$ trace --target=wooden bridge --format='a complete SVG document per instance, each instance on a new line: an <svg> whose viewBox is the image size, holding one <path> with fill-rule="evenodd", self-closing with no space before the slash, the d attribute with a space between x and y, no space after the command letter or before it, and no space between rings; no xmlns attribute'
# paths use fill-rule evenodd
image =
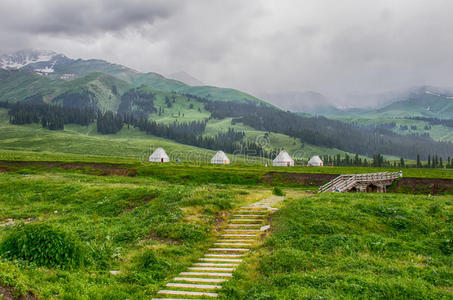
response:
<svg viewBox="0 0 453 300"><path fill-rule="evenodd" d="M394 181L402 176L402 171L397 172L384 172L378 173L356 174L349 174L341 175L330 181L324 185L319 188L319 193L330 192L340 192L340 193L352 191L361 192L381 192L385 193L388 186L390 186Z"/></svg>

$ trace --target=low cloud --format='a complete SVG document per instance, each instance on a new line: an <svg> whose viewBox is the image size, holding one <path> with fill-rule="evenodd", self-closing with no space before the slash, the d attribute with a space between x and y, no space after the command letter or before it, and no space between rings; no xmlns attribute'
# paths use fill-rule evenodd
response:
<svg viewBox="0 0 453 300"><path fill-rule="evenodd" d="M0 21L0 52L9 52L26 48L52 49L72 57L107 59L143 71L152 71L168 74L183 70L209 84L238 88L258 95L274 92L297 91L316 91L341 100L344 105L361 102L360 97L347 95L369 94L421 85L453 86L453 57L449 53L453 46L453 18L449 15L453 8L453 2L448 0L390 0L370 1L344 0L340 1L320 0L297 1L293 0L272 1L268 0L247 1L231 0L156 1L86 0L2 0L0 6L3 15Z"/></svg>

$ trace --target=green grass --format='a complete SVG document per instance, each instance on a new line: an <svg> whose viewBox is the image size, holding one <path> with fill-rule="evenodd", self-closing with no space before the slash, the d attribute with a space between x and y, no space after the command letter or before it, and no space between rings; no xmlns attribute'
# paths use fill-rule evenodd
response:
<svg viewBox="0 0 453 300"><path fill-rule="evenodd" d="M169 79L155 73L148 73L144 74L139 74L130 77L129 81L136 86L146 85L164 92L173 92L173 91L184 94L189 94L214 101L224 101L247 102L251 102L268 105L269 104L253 96L237 90L228 88L222 88L210 86L190 86L178 81Z"/></svg>
<svg viewBox="0 0 453 300"><path fill-rule="evenodd" d="M222 292L226 299L453 299L452 289L453 283L453 202L450 197L435 197L386 194L331 194L318 196L309 196L287 200L271 220L274 225L273 233L266 241L263 248L254 253L235 273L234 280L228 282Z"/></svg>
<svg viewBox="0 0 453 300"><path fill-rule="evenodd" d="M48 225L72 236L75 241L82 246L82 264L71 269L46 267L36 265L33 257L23 260L0 260L0 285L14 287L17 293L32 292L43 299L147 299L162 286L167 276L174 275L183 270L213 242L214 228L221 221L223 213L245 202L247 196L234 186L210 185L186 186L166 183L148 178L104 177L56 172L35 172L25 175L19 173L0 173L0 224L12 219L18 222ZM12 226L0 227L0 244L14 231ZM122 273L115 276L110 274L109 270L118 270Z"/></svg>
<svg viewBox="0 0 453 300"><path fill-rule="evenodd" d="M58 86L62 84L65 81L51 79L47 77L34 74L30 72L8 71L0 70L0 101L5 102L7 101L14 102L22 100L30 96L40 93L44 96L48 96L53 94L58 90Z"/></svg>
<svg viewBox="0 0 453 300"><path fill-rule="evenodd" d="M179 122L180 123L196 121L202 121L210 117L210 113L206 111L203 104L199 102L180 95L168 93L159 92L154 90L150 90L156 94L156 98L154 102L154 106L159 111L159 107L163 109L163 113L159 116L158 112L149 115L149 119L168 124L169 123ZM165 97L169 98L172 106L169 108L165 102ZM175 101L174 103L172 97L175 97ZM190 105L194 106L191 110Z"/></svg>
<svg viewBox="0 0 453 300"><path fill-rule="evenodd" d="M121 95L131 88L133 87L125 82L109 75L102 73L92 73L87 76L70 81L64 82L61 88L63 92L70 91L79 92L86 89L96 95L97 107L102 111L117 111L121 100ZM116 89L116 94L112 91Z"/></svg>
<svg viewBox="0 0 453 300"><path fill-rule="evenodd" d="M214 136L220 132L226 132L228 128L232 128L237 131L242 131L246 134L246 139L256 142L269 152L278 149L284 149L290 153L294 159L304 160L308 161L313 155L329 155L333 156L337 154L344 156L347 152L342 151L334 148L329 148L303 143L299 140L283 134L277 133L268 133L263 131L259 131L240 123L231 124L232 118L226 118L221 120L213 119L209 120L205 131L205 135L210 136ZM264 134L268 134L266 139ZM354 154L348 153L350 156Z"/></svg>
<svg viewBox="0 0 453 300"><path fill-rule="evenodd" d="M18 260L8 259L0 253L0 286L12 286L19 295L30 291L44 299L149 299L169 278L184 270L209 247L215 238L215 228L222 222L229 211L270 193L270 188L256 184L264 175L271 172L355 173L382 169L328 167L322 168L280 168L238 163L227 166L216 166L200 163L141 164L138 159L109 156L86 156L67 154L1 151L0 159L16 160L9 172L0 173L0 225L11 219L18 223L41 224L56 234L56 241L71 249L66 237L82 247L76 260L81 262L68 267L33 256ZM450 197L432 196L412 196L401 194L334 194L300 197L300 192L288 187L277 187L272 192L290 197L272 219L273 234L235 273L234 280L226 284L223 296L230 299L370 298L449 298L453 281L452 255L453 251L453 202ZM54 161L58 159L68 162L86 161L122 164L118 167L137 169L137 176L98 176L93 166L65 170L56 166L21 164L21 160ZM453 178L452 173L444 170L408 169L406 173L423 177L440 177ZM0 227L0 252L4 241L16 231L10 226ZM111 270L122 271L117 275L110 275ZM75 128L73 135L82 136ZM50 264L58 267L44 267Z"/></svg>
<svg viewBox="0 0 453 300"><path fill-rule="evenodd" d="M83 126L70 124L65 126L65 131L52 131L42 128L37 124L16 126L8 123L9 118L5 109L0 109L0 150L7 151L46 153L59 155L74 154L85 156L102 156L145 161L156 147L163 147L173 159L207 161L216 153L214 151L181 144L164 139L145 134L137 129L124 127L118 134L108 135L97 134L96 125ZM319 147L307 144L302 145L299 141L285 135L271 133L268 145L264 140L267 151L284 148L292 154L296 154L297 158L309 159L313 155L322 153L332 155L345 152L338 150ZM177 114L178 106L191 104L183 98L167 112L167 107L164 115L160 117L159 122L171 123L176 120L180 122L189 121L200 121L207 117L206 112L199 113L196 104L191 114L187 114L183 117L174 118L171 114ZM248 128L240 124L228 125L228 121L214 121L210 120L207 127L207 135L213 135L225 131L230 127L240 131ZM249 130L246 133L246 138L253 141L261 142L265 132ZM246 162L243 155L228 156L236 162ZM259 162L257 157L249 157L248 162ZM165 100L158 97L157 101L165 102ZM263 164L268 160L263 160Z"/></svg>
<svg viewBox="0 0 453 300"><path fill-rule="evenodd" d="M442 141L453 141L453 128L441 125L431 125L431 129L427 130L424 129L425 126L430 125L429 122L404 118L398 118L380 117L372 118L364 116L366 117L340 117L334 118L344 122L351 123L356 123L363 126L384 124L394 122L396 123L396 127L392 129L393 132L404 135L413 134L421 134L429 133L430 137L435 140ZM402 125L408 126L408 130L401 130L400 127ZM411 129L411 125L417 126L417 129Z"/></svg>

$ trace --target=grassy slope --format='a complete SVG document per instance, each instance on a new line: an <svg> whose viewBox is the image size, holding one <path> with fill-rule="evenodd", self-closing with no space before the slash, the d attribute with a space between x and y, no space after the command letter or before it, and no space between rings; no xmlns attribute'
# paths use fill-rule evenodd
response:
<svg viewBox="0 0 453 300"><path fill-rule="evenodd" d="M166 78L159 74L153 73L148 73L144 74L138 74L131 77L130 82L137 86L144 84L156 89L167 92L172 92L174 91L179 93L188 94L208 99L214 101L230 101L245 102L247 101L269 105L265 102L253 96L237 90L228 88L222 88L210 86L190 86L178 81Z"/></svg>
<svg viewBox="0 0 453 300"><path fill-rule="evenodd" d="M214 153L210 151L180 144L163 139L147 135L136 129L127 129L127 127L117 134L113 135L103 135L97 134L94 123L88 127L76 125L68 125L64 131L51 131L43 129L38 125L16 126L4 122L0 124L1 128L0 133L0 148L6 150L28 151L58 153L69 153L83 155L92 155L120 157L126 158L141 159L147 156L150 150L161 146L165 148L169 151L184 151L202 153ZM0 110L0 119L5 120L7 116L5 110Z"/></svg>
<svg viewBox="0 0 453 300"><path fill-rule="evenodd" d="M304 143L299 140L283 134L275 133L269 133L268 138L264 138L265 132L256 130L249 126L247 126L241 123L231 124L232 118L226 118L222 120L213 119L208 122L205 134L211 136L217 134L218 132L225 131L229 128L233 128L238 131L244 131L247 139L254 141L263 146L266 150L271 151L277 149L284 149L295 159L309 160L314 155L332 155L341 154L343 157L347 152L336 149L327 148Z"/></svg>
<svg viewBox="0 0 453 300"><path fill-rule="evenodd" d="M5 101L14 102L22 100L28 97L39 93L44 96L45 101L49 102L57 96L63 93L71 91L75 92L79 92L83 90L87 90L94 93L98 103L98 107L102 110L109 110L116 111L120 102L121 95L133 86L126 82L104 73L91 73L87 76L70 81L66 81L57 79L52 79L48 77L34 74L29 72L23 71L10 72L0 71L0 80L2 83L0 86L0 101ZM118 91L115 93L113 92L114 88Z"/></svg>
<svg viewBox="0 0 453 300"><path fill-rule="evenodd" d="M273 234L266 242L264 248L254 254L238 270L233 281L228 282L223 292L226 299L330 299L334 298L351 299L452 299L453 273L453 205L451 198L386 194L331 194L318 196L309 196L287 200L284 207L273 218L274 229Z"/></svg>
<svg viewBox="0 0 453 300"><path fill-rule="evenodd" d="M54 80L47 77L38 75L24 71L8 71L0 70L0 101L4 102L8 101L13 102L19 101L30 96L40 93L45 96L53 98L58 90L59 85L64 82L61 80Z"/></svg>
<svg viewBox="0 0 453 300"><path fill-rule="evenodd" d="M106 74L102 73L92 73L87 76L64 83L61 88L62 92L71 91L80 91L84 89L90 91L95 94L98 104L98 108L104 111L110 110L111 111L117 111L121 100L121 95L132 87L126 82ZM114 91L116 88L116 94Z"/></svg>
<svg viewBox="0 0 453 300"><path fill-rule="evenodd" d="M203 104L197 101L188 98L184 96L165 92L158 91L154 89L147 88L147 90L152 91L156 95L156 99L154 101L154 106L157 110L157 112L149 115L149 119L168 124L169 123L178 122L182 123L187 122L198 121L202 121L210 117L210 112L206 111ZM166 96L170 99L172 107L167 107L165 100ZM163 113L159 116L159 108L163 109ZM174 104L172 97L176 97ZM190 104L194 105L192 109L190 109Z"/></svg>
<svg viewBox="0 0 453 300"><path fill-rule="evenodd" d="M227 189L218 185L189 186L171 185L148 178L107 177L62 173L36 173L25 176L19 173L0 173L0 224L11 218L18 222L33 218L33 222L50 224L72 233L83 246L84 265L72 270L49 269L45 267L37 267L25 262L0 261L0 285L14 286L18 293L32 292L45 299L147 299L161 287L167 276L173 276L184 269L211 244L215 233L212 229L218 225L226 211L260 194L257 190L244 193L232 186ZM0 242L11 230L11 226L0 227ZM116 276L110 275L109 270L120 270L121 274Z"/></svg>
<svg viewBox="0 0 453 300"><path fill-rule="evenodd" d="M88 60L82 60L80 59L70 64L62 65L55 69L56 73L61 74L76 74L79 78L94 72L102 72L116 77L122 80L129 80L132 76L136 76L137 72L121 65L114 64L101 60L92 59Z"/></svg>
<svg viewBox="0 0 453 300"><path fill-rule="evenodd" d="M337 119L349 123L356 123L363 126L384 124L394 122L396 123L396 127L392 131L399 134L420 134L429 133L432 139L442 141L453 141L453 128L448 127L441 125L432 125L430 130L425 130L424 127L430 123L423 121L400 118L373 118L351 117L339 117L334 119ZM401 130L399 125L404 125L408 126L408 130ZM413 130L409 127L413 125L417 126L417 129Z"/></svg>
<svg viewBox="0 0 453 300"><path fill-rule="evenodd" d="M87 127L76 125L66 125L64 131L51 131L41 128L38 124L19 126L9 124L6 110L0 108L0 149L8 151L3 155L7 157L13 155L12 151L44 153L56 161L61 154L63 160L69 154L76 154L79 159L86 160L91 158L97 161L102 161L102 157L108 161L115 160L141 162L145 162L151 153L158 147L163 147L172 159L176 159L205 162L210 161L215 151L185 145L161 138L145 134L137 129L124 127L119 133L112 135L102 135L97 133L94 123ZM244 157L240 155L230 157L236 161L244 161ZM256 161L258 158L251 157L250 161Z"/></svg>

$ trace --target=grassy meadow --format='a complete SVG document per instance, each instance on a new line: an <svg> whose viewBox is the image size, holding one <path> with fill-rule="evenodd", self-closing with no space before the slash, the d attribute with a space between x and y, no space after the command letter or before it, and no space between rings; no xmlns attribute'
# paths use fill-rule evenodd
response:
<svg viewBox="0 0 453 300"><path fill-rule="evenodd" d="M325 194L300 197L289 197L272 219L274 229L262 248L254 252L236 272L234 279L226 284L223 291L224 299L453 299L453 201L451 197L437 197L389 194Z"/></svg>
<svg viewBox="0 0 453 300"><path fill-rule="evenodd" d="M249 188L247 192L232 185L189 185L171 184L145 177L134 178L114 176L102 177L76 173L40 172L29 174L18 172L0 173L0 225L0 250L2 259L0 263L0 285L14 287L17 295L29 292L46 299L143 299L151 296L163 283L166 277L179 273L207 248L213 240L216 227L221 226L224 216L229 210L269 194L269 190ZM7 256L9 248L5 249L4 242L12 234L24 234L21 230L38 224L48 226L57 233L63 234L77 246L78 264L54 266L50 264L59 259L47 246L50 242L46 240L34 244L25 242L24 249L47 256L42 260L30 257L30 253L21 253L12 257ZM121 271L116 276L108 271ZM58 247L66 247L64 241ZM40 228L33 228L39 233Z"/></svg>
<svg viewBox="0 0 453 300"><path fill-rule="evenodd" d="M233 164L226 166L206 163L216 152L180 144L145 134L135 129L125 127L116 135L99 135L94 126L66 125L64 131L49 131L37 125L16 126L9 124L7 112L0 109L0 300L3 289L8 288L17 296L30 294L42 299L149 299L163 286L167 279L186 269L210 246L232 210L271 195L273 189L288 196L271 218L272 232L264 238L221 291L223 299L366 299L452 299L453 273L453 204L451 196L439 196L396 194L344 194L312 195L317 186L299 186L284 179L296 173L337 174L397 171L401 169L345 167L264 167L269 160L239 155L231 156ZM304 157L320 153L334 155L335 151L304 145L284 135L269 134L268 145L287 145L289 151L301 150ZM265 134L227 120L209 120L206 135L213 135L231 126L238 130L244 130L248 138L258 140ZM453 179L453 169L403 169L404 177ZM146 159L156 147L165 147L173 162L166 164L150 164ZM195 107L192 114L184 115L189 121L201 118L205 112ZM275 176L274 186L262 183L263 178L271 174ZM173 115L162 115L160 122L172 122ZM177 103L169 113L189 103ZM114 172L104 173L103 168Z"/></svg>

